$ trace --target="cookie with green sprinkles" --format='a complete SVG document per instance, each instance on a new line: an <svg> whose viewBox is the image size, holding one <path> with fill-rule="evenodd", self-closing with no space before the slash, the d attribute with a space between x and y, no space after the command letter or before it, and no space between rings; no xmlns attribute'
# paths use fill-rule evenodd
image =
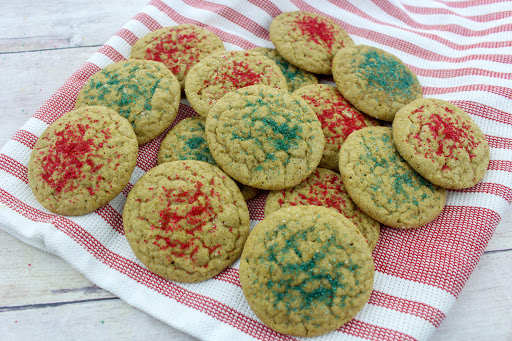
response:
<svg viewBox="0 0 512 341"><path fill-rule="evenodd" d="M139 145L146 143L158 136L171 125L177 114L181 96L181 92L179 82L163 63L153 61L130 59L130 60L113 63L91 76L81 90L76 101L76 108L89 105L100 105L108 107L116 111L130 122L136 134Z"/></svg>
<svg viewBox="0 0 512 341"><path fill-rule="evenodd" d="M221 39L214 33L196 25L188 24L179 25L161 28L148 34L141 38L133 45L130 58L152 60L164 63L177 78L183 89L186 75L189 69L203 58L213 53L225 50Z"/></svg>
<svg viewBox="0 0 512 341"><path fill-rule="evenodd" d="M398 58L390 53L377 48L365 45L358 45L340 50L333 61L333 78L341 94L359 110L373 117L387 121L393 121L396 113L405 105L423 96L420 84L415 74Z"/></svg>
<svg viewBox="0 0 512 341"><path fill-rule="evenodd" d="M325 84L317 84L299 88L293 94L302 97L313 109L321 122L323 131L326 141L324 152L319 166L330 169L334 171L338 171L339 163L338 156L341 145L350 133L363 127L380 125L378 121L362 113L353 107L339 92L334 86Z"/></svg>
<svg viewBox="0 0 512 341"><path fill-rule="evenodd" d="M490 153L488 144L483 133L469 115L460 108L446 101L438 99L426 98L417 100L400 109L393 122L393 137L397 148L402 157L420 174L433 183L444 188L459 189L472 187L482 179L489 163Z"/></svg>
<svg viewBox="0 0 512 341"><path fill-rule="evenodd" d="M205 118L200 116L188 117L182 120L172 128L162 141L157 158L158 164L172 161L187 160L194 160L206 162L216 166L217 165L212 155L206 142L205 127ZM261 191L257 189L237 183L245 200L249 200L255 197Z"/></svg>
<svg viewBox="0 0 512 341"><path fill-rule="evenodd" d="M206 117L212 105L213 105L227 93L251 85L265 85L286 90L288 86L285 78L279 67L270 59L258 53L249 51L230 51L226 52L219 52L205 58L191 68L185 80L185 92L186 96L194 110L201 116Z"/></svg>
<svg viewBox="0 0 512 341"><path fill-rule="evenodd" d="M318 169L300 184L290 189L269 192L265 205L265 217L284 207L303 205L312 205L328 207L335 209L349 219L356 226L366 239L372 251L375 248L380 234L380 223L371 218L358 208L351 199L347 192L339 174L327 169L321 168L316 168Z"/></svg>
<svg viewBox="0 0 512 341"><path fill-rule="evenodd" d="M340 49L354 45L352 40L342 27L332 20L323 16L314 13L299 11L283 12L272 20L269 30L270 38L280 55L292 64L302 69L313 73L322 74L332 74L332 63L333 59Z"/></svg>
<svg viewBox="0 0 512 341"><path fill-rule="evenodd" d="M123 213L123 223L126 237L136 257L151 271L167 279L180 282L197 282L206 280L218 274L235 261L240 255L249 232L249 210L235 182L217 167L201 161L186 160L169 162L157 166L149 171L134 185L127 198Z"/></svg>
<svg viewBox="0 0 512 341"><path fill-rule="evenodd" d="M49 211L59 214L73 216L89 213L105 205L117 196L127 184L135 167L138 150L137 139L129 122L112 109L99 106L87 106L79 108L64 115L49 126L36 141L28 165L28 182L33 193L38 202Z"/></svg>
<svg viewBox="0 0 512 341"><path fill-rule="evenodd" d="M260 47L249 50L262 54L275 62L279 67L283 73L287 81L288 85L288 91L292 92L304 86L310 85L318 83L318 78L314 74L307 71L301 69L291 64L278 53L276 49Z"/></svg>
<svg viewBox="0 0 512 341"><path fill-rule="evenodd" d="M308 177L317 167L322 155L325 141L319 120L311 108L299 97L290 94L285 91L262 85L254 85L227 94L213 106L206 120L206 141L215 160L224 171L241 183L255 188L275 190L294 187Z"/></svg>
<svg viewBox="0 0 512 341"><path fill-rule="evenodd" d="M419 174L401 157L393 141L392 129L388 127L368 127L351 133L340 149L340 173L348 193L357 206L372 218L388 226L407 229L423 226L437 217L443 210L446 198L446 190L431 183Z"/></svg>
<svg viewBox="0 0 512 341"><path fill-rule="evenodd" d="M272 329L283 334L298 336L317 336L333 331L352 319L367 303L372 291L374 279L374 264L370 250L364 238L351 221L333 209L317 206L296 206L281 209L266 217L251 231L241 257L239 273L243 292L250 307L261 320Z"/></svg>

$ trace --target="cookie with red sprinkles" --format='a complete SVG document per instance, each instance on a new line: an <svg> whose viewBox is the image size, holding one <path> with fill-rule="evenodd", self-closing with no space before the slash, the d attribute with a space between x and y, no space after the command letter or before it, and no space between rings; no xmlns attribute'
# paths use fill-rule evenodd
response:
<svg viewBox="0 0 512 341"><path fill-rule="evenodd" d="M136 257L151 271L167 279L180 282L197 282L206 280L218 274L235 261L241 253L249 232L249 213L248 208L235 182L217 167L201 161L186 160L168 162L157 166L149 171L134 185L127 198L123 213L123 224L127 239Z"/></svg>
<svg viewBox="0 0 512 341"><path fill-rule="evenodd" d="M359 110L373 117L387 121L393 121L397 111L410 102L422 97L422 89L416 75L397 57L390 53L375 47L364 45L358 45L341 50L333 59L333 78L341 94Z"/></svg>
<svg viewBox="0 0 512 341"><path fill-rule="evenodd" d="M265 85L280 89L287 90L288 87L286 79L278 66L270 59L258 53L249 51L230 51L228 52L220 52L205 58L190 69L185 81L185 92L186 96L194 110L201 116L206 117L211 107L226 94L241 88L252 85Z"/></svg>
<svg viewBox="0 0 512 341"><path fill-rule="evenodd" d="M239 273L244 296L254 313L270 328L280 333L297 336L317 336L333 331L352 319L367 303L372 292L375 272L373 259L369 247L362 235L352 222L334 209L308 205L283 208L266 217L254 227L249 236L241 257Z"/></svg>
<svg viewBox="0 0 512 341"><path fill-rule="evenodd" d="M101 105L113 109L130 122L137 136L138 143L143 144L155 138L162 133L169 127L176 117L181 97L181 92L179 83L175 76L167 69L163 63L153 61L130 59L130 60L113 63L91 76L79 93L75 104L77 108L88 105Z"/></svg>
<svg viewBox="0 0 512 341"><path fill-rule="evenodd" d="M326 17L313 13L298 11L285 12L275 17L270 26L269 31L270 38L280 55L292 64L300 68L313 73L324 74L332 74L332 62L334 57L340 49L354 45L353 41L343 28L334 21Z"/></svg>
<svg viewBox="0 0 512 341"><path fill-rule="evenodd" d="M362 113L353 107L339 92L335 86L324 84L316 84L303 87L295 91L293 94L302 97L315 112L321 122L324 135L326 140L324 152L319 166L330 169L337 172L339 168L338 156L340 147L349 134L356 130L369 126L373 126L380 125L378 121Z"/></svg>
<svg viewBox="0 0 512 341"><path fill-rule="evenodd" d="M213 53L225 50L223 43L219 37L214 33L197 25L187 24L182 24L174 26L165 27L152 32L139 39L132 48L131 54L130 58L152 60L164 63L169 70L175 75L180 83L182 90L184 87L184 83L186 75L189 69L203 58Z"/></svg>
<svg viewBox="0 0 512 341"><path fill-rule="evenodd" d="M490 149L483 133L467 113L452 103L438 99L429 98L417 100L402 108L397 114L393 123L393 137L397 148L402 157L419 173L431 182L441 187L453 189L460 189L472 187L482 179L489 163L490 155Z"/></svg>
<svg viewBox="0 0 512 341"><path fill-rule="evenodd" d="M64 115L48 127L38 139L33 149L28 166L28 178L30 187L37 201L48 210L57 214L74 216L89 213L105 205L120 193L128 182L135 166L138 150L137 140L134 132L129 122L112 109L98 106L88 106L79 108Z"/></svg>
<svg viewBox="0 0 512 341"><path fill-rule="evenodd" d="M380 223L371 218L358 208L351 199L347 192L339 174L327 169L321 168L316 168L318 169L300 184L290 189L269 192L265 205L265 217L282 208L286 207L302 205L309 205L322 206L335 209L349 219L359 230L364 236L372 250L375 248L380 234Z"/></svg>
<svg viewBox="0 0 512 341"><path fill-rule="evenodd" d="M260 47L249 50L262 54L275 62L279 67L283 73L287 81L288 85L288 91L292 92L304 86L318 83L318 78L314 74L307 71L301 69L291 64L278 53L276 49Z"/></svg>
<svg viewBox="0 0 512 341"><path fill-rule="evenodd" d="M319 120L311 108L299 97L282 90L262 85L254 85L227 94L213 106L206 120L205 132L208 145L215 160L225 172L241 183L255 188L273 190L289 188L296 186L309 176L317 167L322 155L325 141Z"/></svg>

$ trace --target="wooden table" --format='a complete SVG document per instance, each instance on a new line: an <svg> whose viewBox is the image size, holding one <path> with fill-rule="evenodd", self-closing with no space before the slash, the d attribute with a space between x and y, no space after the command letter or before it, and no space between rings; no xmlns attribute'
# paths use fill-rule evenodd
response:
<svg viewBox="0 0 512 341"><path fill-rule="evenodd" d="M189 336L128 305L112 294L96 286L57 257L24 244L4 232L0 231L0 331L0 340L50 339L73 339L77 340L104 339L134 340L164 338L168 340L195 340ZM18 1L3 1L0 6L3 19L0 23L0 55L1 59L0 96L0 147L4 144L54 91L101 45L145 5L146 0L104 1L96 0L80 1L50 0L34 1L22 0ZM510 208L496 231L483 256L447 318L433 336L433 340L512 340L512 330L512 212Z"/></svg>

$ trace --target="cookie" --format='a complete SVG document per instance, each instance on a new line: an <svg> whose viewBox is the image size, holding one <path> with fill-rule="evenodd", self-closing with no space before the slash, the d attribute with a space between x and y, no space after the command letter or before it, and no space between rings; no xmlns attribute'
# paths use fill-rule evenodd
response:
<svg viewBox="0 0 512 341"><path fill-rule="evenodd" d="M161 134L174 120L178 111L181 93L179 83L175 76L160 62L132 59L110 64L90 78L81 90L76 101L76 108L88 105L101 105L113 109L130 122L136 134L139 145L146 143Z"/></svg>
<svg viewBox="0 0 512 341"><path fill-rule="evenodd" d="M288 62L281 56L279 54L276 49L267 48L259 47L250 50L261 54L269 58L276 63L282 72L285 77L287 81L288 87L288 91L292 92L304 86L318 83L318 79L315 75L311 73L296 67Z"/></svg>
<svg viewBox="0 0 512 341"><path fill-rule="evenodd" d="M248 86L257 84L266 85L282 89L287 89L287 84L286 79L277 65L270 59L256 52L244 51L230 51L215 54L205 58L191 68L186 78L185 85L185 92L186 96L194 110L201 116L206 117L212 105L213 105L227 93Z"/></svg>
<svg viewBox="0 0 512 341"><path fill-rule="evenodd" d="M312 205L328 207L335 209L346 217L356 226L366 239L371 250L375 249L380 233L380 224L360 210L351 199L347 192L339 174L327 169L321 168L316 168L318 169L299 185L290 189L278 191L272 191L268 194L265 205L265 216L269 215L281 208L300 205Z"/></svg>
<svg viewBox="0 0 512 341"><path fill-rule="evenodd" d="M320 123L313 111L300 97L294 96L282 90L256 84L227 94L213 106L206 120L206 139L213 157L224 171L241 183L255 188L275 190L289 188L299 184L315 170L321 158L324 147L324 139Z"/></svg>
<svg viewBox="0 0 512 341"><path fill-rule="evenodd" d="M213 165L217 165L212 155L206 142L205 129L205 118L198 116L185 118L176 124L169 132L162 141L157 158L157 163L161 164L165 162L183 160L194 160L207 162Z"/></svg>
<svg viewBox="0 0 512 341"><path fill-rule="evenodd" d="M205 127L205 118L198 116L194 116L183 119L171 129L162 142L159 149L157 160L158 164L172 161L187 160L194 160L206 162L216 166L217 165L212 155L206 142ZM257 189L237 183L245 200L249 200L255 197L261 191Z"/></svg>
<svg viewBox="0 0 512 341"><path fill-rule="evenodd" d="M357 110L344 98L334 86L323 84L316 84L314 85L306 86L294 92L294 94L302 97L315 112L321 122L323 131L326 141L324 152L319 166L330 169L337 172L339 168L339 162L338 158L340 146L350 133L363 127L379 125L378 121L375 120Z"/></svg>
<svg viewBox="0 0 512 341"><path fill-rule="evenodd" d="M317 206L296 206L279 210L262 220L251 232L241 257L239 273L243 291L249 305L256 315L268 326L279 333L298 336L317 336L336 329L351 319L362 309L369 299L373 287L374 275L374 264L368 245L361 234L349 220L335 210Z"/></svg>
<svg viewBox="0 0 512 341"><path fill-rule="evenodd" d="M392 227L408 229L423 226L437 217L443 209L446 198L446 190L431 183L416 172L400 155L396 149L392 135L392 129L388 127L368 127L351 133L340 149L340 173L348 193L357 206L375 220Z"/></svg>
<svg viewBox="0 0 512 341"><path fill-rule="evenodd" d="M175 75L183 89L186 75L189 69L203 58L213 53L225 50L222 41L217 35L212 32L195 25L189 24L183 24L174 26L161 28L146 35L138 40L132 48L131 54L130 58L152 60L164 63L169 70Z"/></svg>
<svg viewBox="0 0 512 341"><path fill-rule="evenodd" d="M151 169L134 185L127 198L123 213L123 224L127 239L137 258L152 272L167 279L180 282L199 282L215 276L235 261L240 255L249 232L249 211L235 182L218 168L205 162L188 160L168 162Z"/></svg>
<svg viewBox="0 0 512 341"><path fill-rule="evenodd" d="M73 216L89 213L105 205L119 194L127 184L135 167L138 150L137 140L134 132L128 121L111 109L99 106L88 106L79 108L64 115L48 127L38 139L33 149L28 165L28 179L30 187L37 201L48 210L57 214Z"/></svg>
<svg viewBox="0 0 512 341"><path fill-rule="evenodd" d="M269 31L270 38L280 55L292 64L300 68L313 73L324 74L332 74L332 62L334 57L340 49L354 45L352 40L342 27L337 24L332 20L317 14L299 11L282 13L274 18L270 26Z"/></svg>
<svg viewBox="0 0 512 341"><path fill-rule="evenodd" d="M444 100L428 98L430 99L419 99L400 109L393 122L393 136L396 147L403 158L420 174L431 182L441 187L453 189L460 189L472 187L482 179L489 163L490 153L488 144L482 132L468 114L458 107Z"/></svg>
<svg viewBox="0 0 512 341"><path fill-rule="evenodd" d="M422 89L416 76L402 61L392 54L377 48L364 45L358 45L340 50L333 62L333 78L341 94L359 110L373 117L387 121L393 121L397 111L410 102L422 97Z"/></svg>

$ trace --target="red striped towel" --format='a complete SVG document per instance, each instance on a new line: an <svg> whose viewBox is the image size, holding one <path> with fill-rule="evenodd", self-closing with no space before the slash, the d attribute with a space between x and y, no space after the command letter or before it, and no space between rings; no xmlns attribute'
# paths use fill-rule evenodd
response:
<svg viewBox="0 0 512 341"><path fill-rule="evenodd" d="M127 58L135 41L152 30L176 24L191 23L203 26L220 36L228 50L272 46L268 36L268 28L273 17L284 11L301 10L319 13L335 20L348 32L355 42L376 46L397 55L417 73L425 95L450 101L464 109L481 127L491 146L491 161L485 178L473 188L449 192L446 208L436 220L424 227L410 231L383 228L379 242L373 254L376 266L375 286L369 302L353 320L337 330L321 337L322 340L425 340L440 325L475 266L512 197L512 76L510 72L512 31L510 1L430 1L426 0L382 1L343 1L283 0L276 4L268 0L209 1L187 0L153 0L73 74L0 151L0 195L2 228L27 243L60 256L98 285L166 323L200 338L209 340L294 339L274 332L261 323L248 307L240 288L237 263L213 279L197 284L180 284L165 280L151 273L136 259L124 237L121 214L126 196L136 180L156 164L156 155L162 136L141 147L135 171L127 188L108 205L88 215L77 217L64 217L49 213L37 203L27 184L27 163L36 139L50 123L73 108L79 90L90 76L110 63ZM263 218L264 194L250 202L252 227ZM180 108L178 120L196 114L184 100Z"/></svg>

